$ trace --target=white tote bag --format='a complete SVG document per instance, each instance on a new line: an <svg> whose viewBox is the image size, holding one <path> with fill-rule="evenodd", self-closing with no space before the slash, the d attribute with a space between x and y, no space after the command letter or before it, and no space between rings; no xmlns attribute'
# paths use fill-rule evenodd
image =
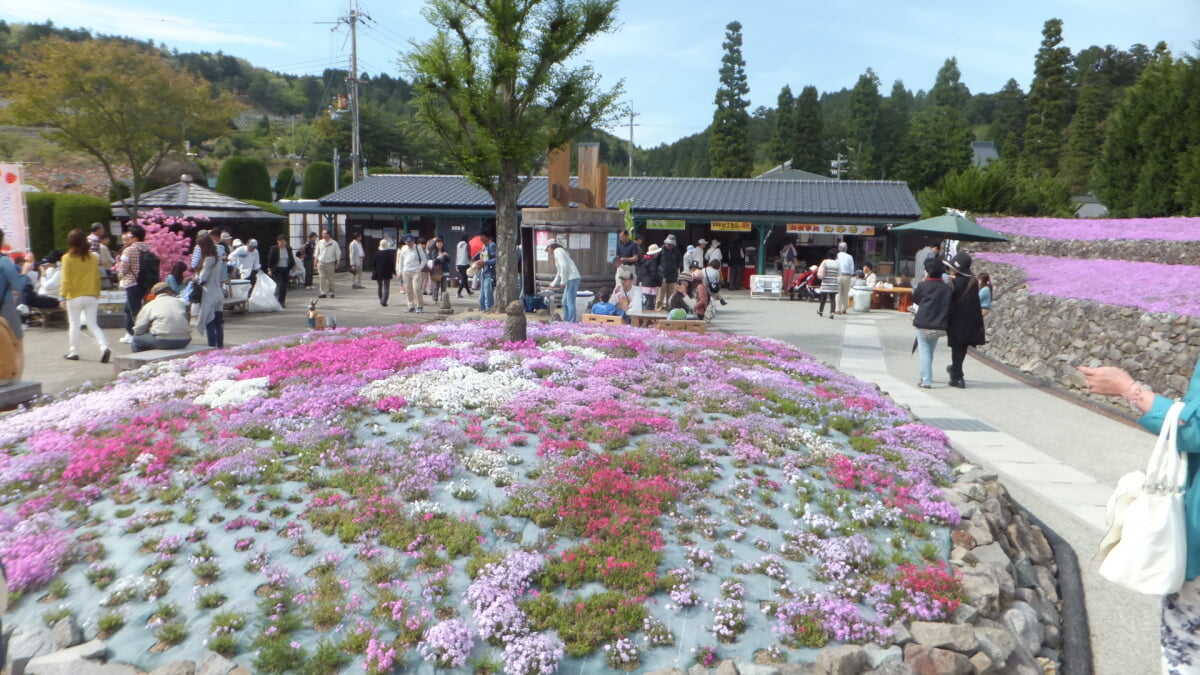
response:
<svg viewBox="0 0 1200 675"><path fill-rule="evenodd" d="M276 285L273 279L260 272L257 277L254 289L249 299L248 308L249 312L276 312L283 310L275 296Z"/></svg>
<svg viewBox="0 0 1200 675"><path fill-rule="evenodd" d="M1136 471L1122 476L1106 507L1109 529L1100 545L1100 574L1111 582L1141 593L1160 596L1177 592L1183 585L1186 567L1186 535L1183 502L1187 470L1187 457L1179 453L1177 447L1178 422L1184 403L1176 402L1168 410L1146 472Z"/></svg>

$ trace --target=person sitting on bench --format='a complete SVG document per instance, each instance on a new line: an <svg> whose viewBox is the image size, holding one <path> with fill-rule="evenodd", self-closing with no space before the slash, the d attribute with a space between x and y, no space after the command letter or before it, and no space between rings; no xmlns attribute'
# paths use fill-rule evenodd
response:
<svg viewBox="0 0 1200 675"><path fill-rule="evenodd" d="M617 316L621 317L626 324L631 322L625 311L619 308L614 304L610 302L612 291L608 288L601 288L598 292L597 297L597 301L592 304L590 311L591 314Z"/></svg>
<svg viewBox="0 0 1200 675"><path fill-rule="evenodd" d="M132 352L138 352L157 349L171 350L187 347L191 338L185 304L176 297L167 282L159 282L152 289L153 299L143 305L137 316L133 331Z"/></svg>

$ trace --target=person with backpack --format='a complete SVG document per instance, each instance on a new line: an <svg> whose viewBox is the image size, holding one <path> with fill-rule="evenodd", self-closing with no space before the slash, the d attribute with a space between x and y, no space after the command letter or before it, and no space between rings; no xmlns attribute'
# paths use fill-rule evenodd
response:
<svg viewBox="0 0 1200 675"><path fill-rule="evenodd" d="M129 227L127 231L132 240L130 244L122 249L119 262L119 287L126 292L126 300L124 309L126 334L119 341L127 344L132 343L134 322L143 304L144 297L154 285L160 281L159 259L145 242L146 229L137 223Z"/></svg>

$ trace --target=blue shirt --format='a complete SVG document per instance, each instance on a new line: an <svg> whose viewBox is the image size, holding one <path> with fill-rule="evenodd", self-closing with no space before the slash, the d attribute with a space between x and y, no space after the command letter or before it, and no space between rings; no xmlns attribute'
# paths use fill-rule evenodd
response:
<svg viewBox="0 0 1200 675"><path fill-rule="evenodd" d="M987 286L983 286L979 291L980 303L981 309L990 309L992 304L992 297L991 288Z"/></svg>
<svg viewBox="0 0 1200 675"><path fill-rule="evenodd" d="M1187 549L1186 580L1190 580L1200 575L1200 489L1197 485L1196 476L1200 466L1200 456L1189 456L1184 502ZM1182 400L1186 403L1181 415L1177 438L1177 445L1180 452L1190 455L1200 454L1200 362L1199 360ZM1160 433L1165 414L1174 401L1160 395L1155 397L1153 405L1138 421L1141 426L1156 435Z"/></svg>
<svg viewBox="0 0 1200 675"><path fill-rule="evenodd" d="M494 241L488 243L485 249L481 250L477 257L481 257L486 255L485 263L482 270L482 279L495 279L495 271L497 248Z"/></svg>

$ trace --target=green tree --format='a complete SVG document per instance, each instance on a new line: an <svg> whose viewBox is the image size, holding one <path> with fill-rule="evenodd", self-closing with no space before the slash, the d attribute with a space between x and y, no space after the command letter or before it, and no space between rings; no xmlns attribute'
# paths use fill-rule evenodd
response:
<svg viewBox="0 0 1200 675"><path fill-rule="evenodd" d="M777 164L781 164L792 158L795 147L795 137L796 131L794 122L796 102L789 85L785 85L778 96L770 151L772 160Z"/></svg>
<svg viewBox="0 0 1200 675"><path fill-rule="evenodd" d="M904 145L904 150L897 166L897 173L901 179L906 180L912 189L919 190L936 185L949 171L966 169L970 164L972 135L962 112L947 106L938 106L917 113L913 116Z"/></svg>
<svg viewBox="0 0 1200 675"><path fill-rule="evenodd" d="M617 0L525 0L519 3L478 0L429 0L425 14L436 30L435 36L406 56L407 67L415 74L413 84L420 116L443 142L447 154L472 182L488 192L496 204L496 240L500 254L497 261L496 306L501 309L519 296L516 248L518 241L517 197L543 165L549 152L574 139L578 134L612 119L621 86L601 92L598 75L587 65L568 67L565 63L576 62L586 43L614 28Z"/></svg>
<svg viewBox="0 0 1200 675"><path fill-rule="evenodd" d="M332 163L319 161L310 163L304 174L301 183L301 199L318 199L333 192L335 171Z"/></svg>
<svg viewBox="0 0 1200 675"><path fill-rule="evenodd" d="M1061 163L1062 178L1075 190L1086 190L1094 161L1099 155L1103 142L1104 107L1103 100L1104 93L1101 87L1091 82L1086 82L1079 87L1076 110L1068 129L1068 142Z"/></svg>
<svg viewBox="0 0 1200 675"><path fill-rule="evenodd" d="M792 168L825 175L829 169L829 156L825 149L823 132L822 111L817 89L810 85L805 87L796 101L793 118L794 132L794 147L791 153L793 161Z"/></svg>
<svg viewBox="0 0 1200 675"><path fill-rule="evenodd" d="M274 188L276 200L280 200L293 198L296 193L296 183L294 170L290 167L284 167L277 175Z"/></svg>
<svg viewBox="0 0 1200 675"><path fill-rule="evenodd" d="M903 151L903 145L908 129L913 96L904 86L902 81L896 80L889 97L884 101L880 112L878 137L880 164L880 178L886 178L892 175Z"/></svg>
<svg viewBox="0 0 1200 675"><path fill-rule="evenodd" d="M228 127L238 107L228 91L214 97L207 82L196 75L178 70L158 54L140 47L112 41L92 40L72 43L54 38L27 45L10 64L11 70L0 79L0 94L9 100L3 116L11 123L49 128L43 135L70 149L85 152L98 160L114 186L122 170L132 173L132 210L136 212L145 178L171 150L182 149L185 140L210 138Z"/></svg>
<svg viewBox="0 0 1200 675"><path fill-rule="evenodd" d="M928 102L934 106L947 106L965 112L967 104L970 99L970 92L966 85L960 82L961 73L958 67L956 58L952 57L946 60L936 76L935 83L928 96Z"/></svg>
<svg viewBox="0 0 1200 675"><path fill-rule="evenodd" d="M1029 111L1024 136L1024 149L1023 158L1027 166L1035 171L1042 170L1052 173L1057 171L1072 102L1070 84L1072 78L1070 49L1062 45L1062 20L1050 19L1044 25L1042 42L1035 59L1035 72L1028 99Z"/></svg>
<svg viewBox="0 0 1200 675"><path fill-rule="evenodd" d="M749 90L742 51L741 23L734 21L727 25L723 50L722 65L719 71L720 83L715 99L716 108L709 132L710 139L711 177L739 178L748 177L753 167L753 152L749 140L750 117L747 111Z"/></svg>
<svg viewBox="0 0 1200 675"><path fill-rule="evenodd" d="M860 76L855 86L850 93L850 108L847 126L846 145L849 151L850 163L850 178L876 178L879 165L878 129L882 103L882 98L879 92L879 79L869 67L866 72Z"/></svg>
<svg viewBox="0 0 1200 675"><path fill-rule="evenodd" d="M991 128L991 140L996 141L1001 158L1017 158L1022 151L1025 126L1028 115L1028 107L1025 95L1016 79L1009 79L1002 89L997 93Z"/></svg>
<svg viewBox="0 0 1200 675"><path fill-rule="evenodd" d="M261 159L234 155L225 161L218 175L216 190L236 199L250 199L269 202L272 198L272 193L269 174L266 165Z"/></svg>

